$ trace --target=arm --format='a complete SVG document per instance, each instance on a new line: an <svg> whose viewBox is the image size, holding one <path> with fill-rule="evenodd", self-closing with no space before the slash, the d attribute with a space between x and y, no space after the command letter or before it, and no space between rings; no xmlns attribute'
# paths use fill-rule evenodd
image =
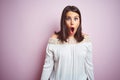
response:
<svg viewBox="0 0 120 80"><path fill-rule="evenodd" d="M87 80L94 80L93 68L92 55L92 44L93 43L89 42L87 44L87 54L85 60L86 61L85 64L85 68L87 76Z"/></svg>
<svg viewBox="0 0 120 80"><path fill-rule="evenodd" d="M41 80L48 80L50 78L51 72L52 72L54 63L53 58L53 52L50 50L49 45L51 44L48 44L46 49L46 53L45 62L43 68L42 75L41 76Z"/></svg>

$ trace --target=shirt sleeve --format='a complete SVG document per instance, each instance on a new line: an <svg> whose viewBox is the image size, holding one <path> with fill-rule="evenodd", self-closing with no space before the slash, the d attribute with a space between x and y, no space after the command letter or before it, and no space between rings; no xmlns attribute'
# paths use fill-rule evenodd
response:
<svg viewBox="0 0 120 80"><path fill-rule="evenodd" d="M41 79L39 80L49 80L50 76L52 72L54 63L53 58L53 52L50 48L50 44L48 44L46 50L46 54L45 61L43 67L43 71L42 72Z"/></svg>
<svg viewBox="0 0 120 80"><path fill-rule="evenodd" d="M86 61L85 64L85 68L87 76L87 80L94 80L93 66L92 55L92 44L93 43L89 42L87 44L87 54L85 60Z"/></svg>

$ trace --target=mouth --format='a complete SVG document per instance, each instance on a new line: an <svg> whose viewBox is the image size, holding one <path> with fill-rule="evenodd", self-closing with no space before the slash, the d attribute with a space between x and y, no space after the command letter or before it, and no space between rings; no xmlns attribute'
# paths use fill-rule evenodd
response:
<svg viewBox="0 0 120 80"><path fill-rule="evenodd" d="M72 27L70 28L71 32L74 32L74 27Z"/></svg>

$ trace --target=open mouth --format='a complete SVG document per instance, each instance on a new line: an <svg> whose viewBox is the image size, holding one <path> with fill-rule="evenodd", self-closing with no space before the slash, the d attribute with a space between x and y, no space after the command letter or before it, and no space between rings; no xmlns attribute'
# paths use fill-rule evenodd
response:
<svg viewBox="0 0 120 80"><path fill-rule="evenodd" d="M72 27L69 29L73 32L74 32L74 28Z"/></svg>

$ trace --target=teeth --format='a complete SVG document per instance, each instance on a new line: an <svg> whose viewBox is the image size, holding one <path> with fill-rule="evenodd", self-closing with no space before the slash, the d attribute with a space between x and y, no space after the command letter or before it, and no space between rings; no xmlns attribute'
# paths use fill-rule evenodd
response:
<svg viewBox="0 0 120 80"><path fill-rule="evenodd" d="M71 29L72 33L74 30L73 26Z"/></svg>

